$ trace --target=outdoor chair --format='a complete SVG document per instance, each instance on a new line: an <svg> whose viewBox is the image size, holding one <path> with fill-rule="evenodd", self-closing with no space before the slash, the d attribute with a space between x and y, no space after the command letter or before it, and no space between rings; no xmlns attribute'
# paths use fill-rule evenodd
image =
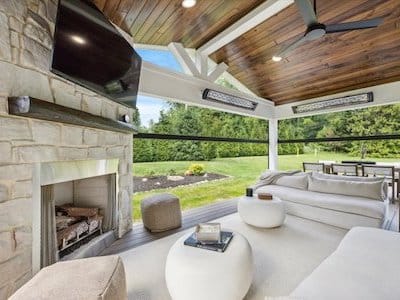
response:
<svg viewBox="0 0 400 300"><path fill-rule="evenodd" d="M380 166L374 165L376 166L368 165L363 165L362 168L362 175L368 177L382 177L392 188L392 202L394 202L395 198L395 191L396 181L398 184L399 180L400 179L395 177L395 170L394 166Z"/></svg>
<svg viewBox="0 0 400 300"><path fill-rule="evenodd" d="M323 163L325 168L325 171L324 172L328 174L331 173L332 164L335 164L336 162L337 161L327 160L319 160L318 163Z"/></svg>
<svg viewBox="0 0 400 300"><path fill-rule="evenodd" d="M303 162L303 170L304 172L311 171L323 173L325 172L325 165L322 163L315 163Z"/></svg>
<svg viewBox="0 0 400 300"><path fill-rule="evenodd" d="M372 161L368 161L356 160L346 160L341 162L343 164L349 164L366 165L376 165L376 162Z"/></svg>
<svg viewBox="0 0 400 300"><path fill-rule="evenodd" d="M358 176L358 168L357 164L332 164L331 166L332 170L332 174L338 175L353 176Z"/></svg>

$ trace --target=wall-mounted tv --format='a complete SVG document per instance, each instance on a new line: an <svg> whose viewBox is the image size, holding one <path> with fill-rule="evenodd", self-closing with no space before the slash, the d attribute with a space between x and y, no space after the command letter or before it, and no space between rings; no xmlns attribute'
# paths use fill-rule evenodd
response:
<svg viewBox="0 0 400 300"><path fill-rule="evenodd" d="M131 107L135 107L138 89L141 65L141 58L119 32L90 0L59 0L54 40L53 54L51 71L56 74L85 87L108 98Z"/></svg>

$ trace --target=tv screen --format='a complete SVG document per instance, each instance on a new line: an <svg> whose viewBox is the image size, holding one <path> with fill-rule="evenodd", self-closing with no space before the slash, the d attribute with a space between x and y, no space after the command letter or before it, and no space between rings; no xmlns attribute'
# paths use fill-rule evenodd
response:
<svg viewBox="0 0 400 300"><path fill-rule="evenodd" d="M135 108L138 89L141 65L141 58L124 38L95 5L88 0L60 0L58 9L54 40L52 67L52 72L113 100Z"/></svg>

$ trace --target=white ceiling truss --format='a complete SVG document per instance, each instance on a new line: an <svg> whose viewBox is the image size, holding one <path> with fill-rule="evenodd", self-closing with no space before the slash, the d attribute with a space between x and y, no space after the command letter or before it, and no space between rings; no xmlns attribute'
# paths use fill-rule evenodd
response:
<svg viewBox="0 0 400 300"><path fill-rule="evenodd" d="M215 66L215 67L210 73L209 68L209 56L203 55L197 51L195 56L197 61L193 61L189 54L186 50L181 43L170 43L167 48L173 53L175 57L182 67L186 74L190 74L196 77L213 82L219 78L226 70L227 72L228 67L225 63L221 63Z"/></svg>

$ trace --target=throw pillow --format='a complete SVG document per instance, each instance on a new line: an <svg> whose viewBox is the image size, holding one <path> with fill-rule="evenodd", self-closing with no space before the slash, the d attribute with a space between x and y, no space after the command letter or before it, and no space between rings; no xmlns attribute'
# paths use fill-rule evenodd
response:
<svg viewBox="0 0 400 300"><path fill-rule="evenodd" d="M284 186L298 189L307 190L308 184L308 175L303 173L304 174L298 174L290 176L283 176L275 180L274 184L281 186Z"/></svg>
<svg viewBox="0 0 400 300"><path fill-rule="evenodd" d="M317 172L312 172L312 177L319 179L339 180L349 181L366 182L375 182L383 180L381 179L383 178L373 177L351 176L346 176L330 174L319 173Z"/></svg>

